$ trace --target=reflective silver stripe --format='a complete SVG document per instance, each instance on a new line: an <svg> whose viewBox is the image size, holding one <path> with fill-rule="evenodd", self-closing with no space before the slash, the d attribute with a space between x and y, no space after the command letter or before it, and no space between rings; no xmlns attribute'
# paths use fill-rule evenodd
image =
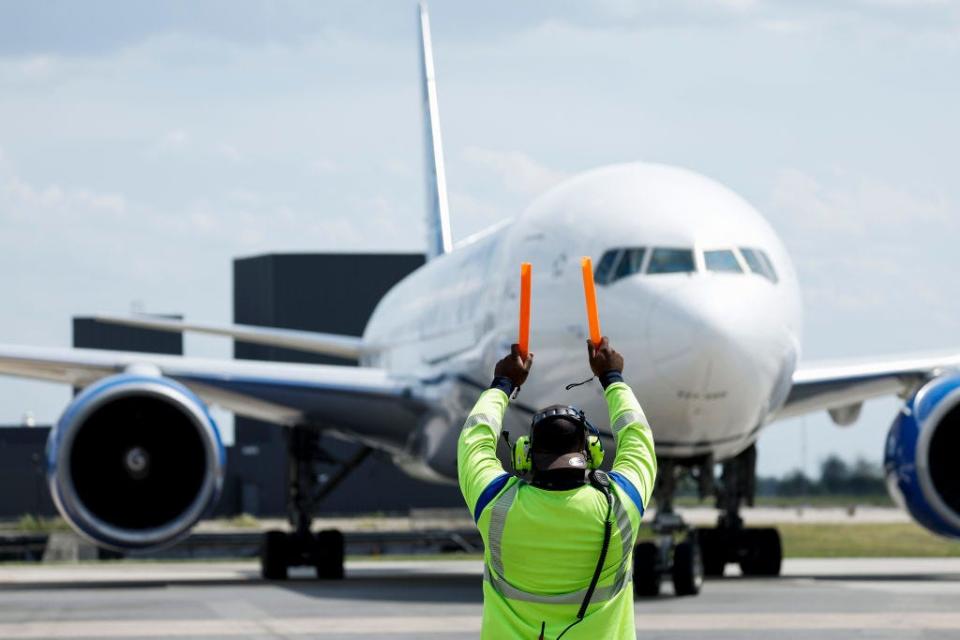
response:
<svg viewBox="0 0 960 640"><path fill-rule="evenodd" d="M488 541L492 567L498 576L504 576L504 570L502 556L502 541L507 513L511 507L520 485L520 481L514 481L512 485L504 492L500 496L494 504L492 508L489 527Z"/></svg>
<svg viewBox="0 0 960 640"><path fill-rule="evenodd" d="M646 419L642 411L627 411L619 416L612 425L612 429L615 434L628 425L634 423L638 423L645 424Z"/></svg>
<svg viewBox="0 0 960 640"><path fill-rule="evenodd" d="M627 556L632 548L633 540L633 534L632 525L627 511L623 506L619 499L616 499L615 506L615 511L616 519L622 542L623 557Z"/></svg>
<svg viewBox="0 0 960 640"><path fill-rule="evenodd" d="M629 584L632 577L632 567L629 567L626 571L618 575L615 582L611 586L606 588L612 593L605 599L610 599L619 594L624 587ZM595 600L599 602L603 600ZM590 601L594 603L594 600Z"/></svg>
<svg viewBox="0 0 960 640"><path fill-rule="evenodd" d="M476 414L473 414L468 417L463 426L464 430L480 424L486 424L492 427L495 431L499 432L501 427L500 420L492 416L485 414L480 413Z"/></svg>
<svg viewBox="0 0 960 640"><path fill-rule="evenodd" d="M491 583L498 592L505 597L516 600L539 603L550 604L580 604L586 593L586 589L565 594L553 595L539 595L520 590L514 587L493 573L485 565L484 572L484 579Z"/></svg>
<svg viewBox="0 0 960 640"><path fill-rule="evenodd" d="M615 517L621 540L621 559L615 579L614 586L618 585L623 586L626 576L631 573L632 568L629 563L630 555L633 545L633 530L628 511L624 507L615 489L610 488L613 492Z"/></svg>
<svg viewBox="0 0 960 640"><path fill-rule="evenodd" d="M546 604L581 604L586 595L587 588L568 593L552 595L540 595L521 590L508 583L505 577L502 555L502 540L507 513L514 500L521 482L517 481L499 497L492 507L488 538L490 553L490 566L484 564L484 577L502 596L516 600ZM615 490L612 494L613 500L613 510L621 540L621 559L613 583L607 586L596 588L590 603L602 602L614 598L629 583L632 573L629 560L633 539L632 527L627 510L623 506Z"/></svg>
<svg viewBox="0 0 960 640"><path fill-rule="evenodd" d="M489 568L484 566L484 579L490 583L502 596L515 600L545 604L581 604L587 593L587 588L563 594L551 595L541 595L523 591L511 585L491 572ZM591 599L591 604L603 602L611 599L620 593L632 576L632 572L628 571L618 577L614 583L608 586L596 588Z"/></svg>

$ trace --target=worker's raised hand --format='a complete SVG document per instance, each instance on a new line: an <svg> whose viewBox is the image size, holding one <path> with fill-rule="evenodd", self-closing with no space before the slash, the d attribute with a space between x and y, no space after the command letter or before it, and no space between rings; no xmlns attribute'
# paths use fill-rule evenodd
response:
<svg viewBox="0 0 960 640"><path fill-rule="evenodd" d="M617 371L622 373L624 365L624 360L621 354L614 350L610 345L607 337L602 337L599 346L595 346L590 339L587 340L588 350L588 356L591 369L595 375L599 377L610 371Z"/></svg>
<svg viewBox="0 0 960 640"><path fill-rule="evenodd" d="M510 379L515 387L519 389L526 380L532 365L534 356L530 352L524 359L518 343L511 346L511 352L496 364L494 375L497 377L505 377Z"/></svg>

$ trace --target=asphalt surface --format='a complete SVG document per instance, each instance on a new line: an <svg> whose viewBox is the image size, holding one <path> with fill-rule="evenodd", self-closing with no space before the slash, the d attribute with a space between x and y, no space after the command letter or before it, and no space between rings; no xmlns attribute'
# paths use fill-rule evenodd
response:
<svg viewBox="0 0 960 640"><path fill-rule="evenodd" d="M302 574L280 584L260 581L255 563L117 563L50 566L0 564L0 639L71 638L348 638L381 637L404 638L475 638L479 631L481 566L477 561L356 561L348 564L348 579L341 582L317 582ZM960 630L960 559L787 560L784 577L764 580L731 577L707 582L700 597L674 598L668 585L660 598L636 601L638 638L784 638L788 639L839 638L959 638Z"/></svg>

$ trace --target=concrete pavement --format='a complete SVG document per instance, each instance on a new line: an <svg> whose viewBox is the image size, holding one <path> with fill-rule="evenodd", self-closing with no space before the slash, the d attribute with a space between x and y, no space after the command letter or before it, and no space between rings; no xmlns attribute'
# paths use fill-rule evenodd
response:
<svg viewBox="0 0 960 640"><path fill-rule="evenodd" d="M476 638L479 629L481 564L477 561L383 561L351 561L344 582L319 582L308 578L309 572L296 573L287 583L261 582L256 563L106 563L56 566L0 565L0 638L18 639L63 638L285 638L289 637L348 638L383 636L402 638ZM674 598L667 586L660 598L636 601L638 636L645 638L753 638L960 638L960 559L871 559L787 560L783 578L762 580L733 577L708 582L699 597Z"/></svg>

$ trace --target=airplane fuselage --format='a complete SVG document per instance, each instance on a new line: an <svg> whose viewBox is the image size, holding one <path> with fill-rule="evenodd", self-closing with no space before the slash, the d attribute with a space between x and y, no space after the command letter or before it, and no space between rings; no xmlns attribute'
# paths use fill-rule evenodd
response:
<svg viewBox="0 0 960 640"><path fill-rule="evenodd" d="M494 364L517 338L519 263L533 263L531 349L536 357L533 372L514 403L505 427L517 436L525 430L531 411L556 402L581 406L598 426L606 421L602 391L596 382L566 391L564 386L591 376L585 356L586 326L579 257L593 257L602 330L626 359L625 376L642 403L654 431L659 456L689 458L709 454L719 461L737 454L756 440L760 429L786 398L800 349L801 305L795 273L786 251L772 229L752 206L718 183L683 169L640 163L610 166L584 173L547 192L516 219L464 241L454 251L431 261L396 285L378 305L365 331L366 363L411 378L425 396L436 398L445 411L402 447L440 476L453 477L451 449L459 426L479 392L490 380Z"/></svg>

